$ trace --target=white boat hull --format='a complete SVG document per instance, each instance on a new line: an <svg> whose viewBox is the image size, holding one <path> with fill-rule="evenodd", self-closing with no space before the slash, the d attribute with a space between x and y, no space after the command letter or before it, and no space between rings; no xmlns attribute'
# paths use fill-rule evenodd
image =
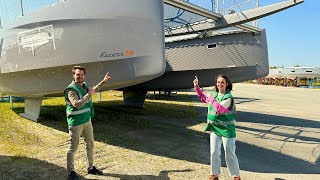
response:
<svg viewBox="0 0 320 180"><path fill-rule="evenodd" d="M47 95L61 93L72 78L71 69L72 65L84 65L87 69L87 81L93 84L99 81L107 71L113 78L108 85L108 89L115 89L129 86L149 80L162 75L165 69L163 24L158 22L163 22L163 1L156 1L142 0L134 1L124 0L120 1L116 0L106 1L90 0L69 0L40 10L19 19L5 30L0 37L3 41L0 63L0 93L23 96L36 95ZM141 4L149 8L146 10Z"/></svg>

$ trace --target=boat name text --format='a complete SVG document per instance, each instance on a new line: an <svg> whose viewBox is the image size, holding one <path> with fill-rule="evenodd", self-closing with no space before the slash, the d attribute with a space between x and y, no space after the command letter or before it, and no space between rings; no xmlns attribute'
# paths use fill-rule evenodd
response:
<svg viewBox="0 0 320 180"><path fill-rule="evenodd" d="M122 56L126 57L133 56L135 55L135 51L131 49L128 49L123 52L114 53L102 52L100 56L100 58L113 57L122 57Z"/></svg>

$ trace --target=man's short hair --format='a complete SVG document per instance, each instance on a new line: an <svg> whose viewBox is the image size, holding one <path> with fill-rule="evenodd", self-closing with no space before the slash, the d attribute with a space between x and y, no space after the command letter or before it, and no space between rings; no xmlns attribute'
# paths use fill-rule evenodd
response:
<svg viewBox="0 0 320 180"><path fill-rule="evenodd" d="M85 75L86 73L85 67L81 66L77 66L77 65L73 67L72 70L73 75L74 75L76 70L78 69L79 70L83 70Z"/></svg>

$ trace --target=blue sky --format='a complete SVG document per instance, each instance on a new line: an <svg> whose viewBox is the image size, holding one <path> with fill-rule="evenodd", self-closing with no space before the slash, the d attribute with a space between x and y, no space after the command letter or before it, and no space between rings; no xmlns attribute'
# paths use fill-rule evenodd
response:
<svg viewBox="0 0 320 180"><path fill-rule="evenodd" d="M259 22L259 27L267 29L267 34L269 61L270 66L279 66L290 67L295 65L306 66L313 66L320 67L320 35L319 31L320 27L320 0L305 0L303 3L296 6L261 19ZM268 4L272 2L279 2L274 0L268 0Z"/></svg>

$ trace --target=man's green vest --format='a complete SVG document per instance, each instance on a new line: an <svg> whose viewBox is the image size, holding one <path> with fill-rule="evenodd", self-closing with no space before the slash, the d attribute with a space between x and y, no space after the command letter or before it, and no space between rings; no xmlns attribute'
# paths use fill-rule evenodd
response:
<svg viewBox="0 0 320 180"><path fill-rule="evenodd" d="M67 89L71 89L72 91L76 92L79 98L80 99L85 96L89 89L88 85L84 82L83 84L85 85L86 91L87 92L84 91L82 87L81 87L77 84L73 82L64 90L64 94L66 102L66 114L67 118L68 126L77 126L85 123L89 121L94 115L94 110L92 100L91 100L80 108L78 109L72 105L68 98Z"/></svg>
<svg viewBox="0 0 320 180"><path fill-rule="evenodd" d="M214 108L210 102L208 106L207 124L205 130L206 131L212 131L216 134L225 137L229 138L236 137L235 124L235 112L236 110L234 100L232 95L229 91L220 97L218 97L218 93L215 91L211 91L210 93L218 103L219 103L224 100L230 98L232 99L231 107L231 111L221 114L217 114L216 110Z"/></svg>

